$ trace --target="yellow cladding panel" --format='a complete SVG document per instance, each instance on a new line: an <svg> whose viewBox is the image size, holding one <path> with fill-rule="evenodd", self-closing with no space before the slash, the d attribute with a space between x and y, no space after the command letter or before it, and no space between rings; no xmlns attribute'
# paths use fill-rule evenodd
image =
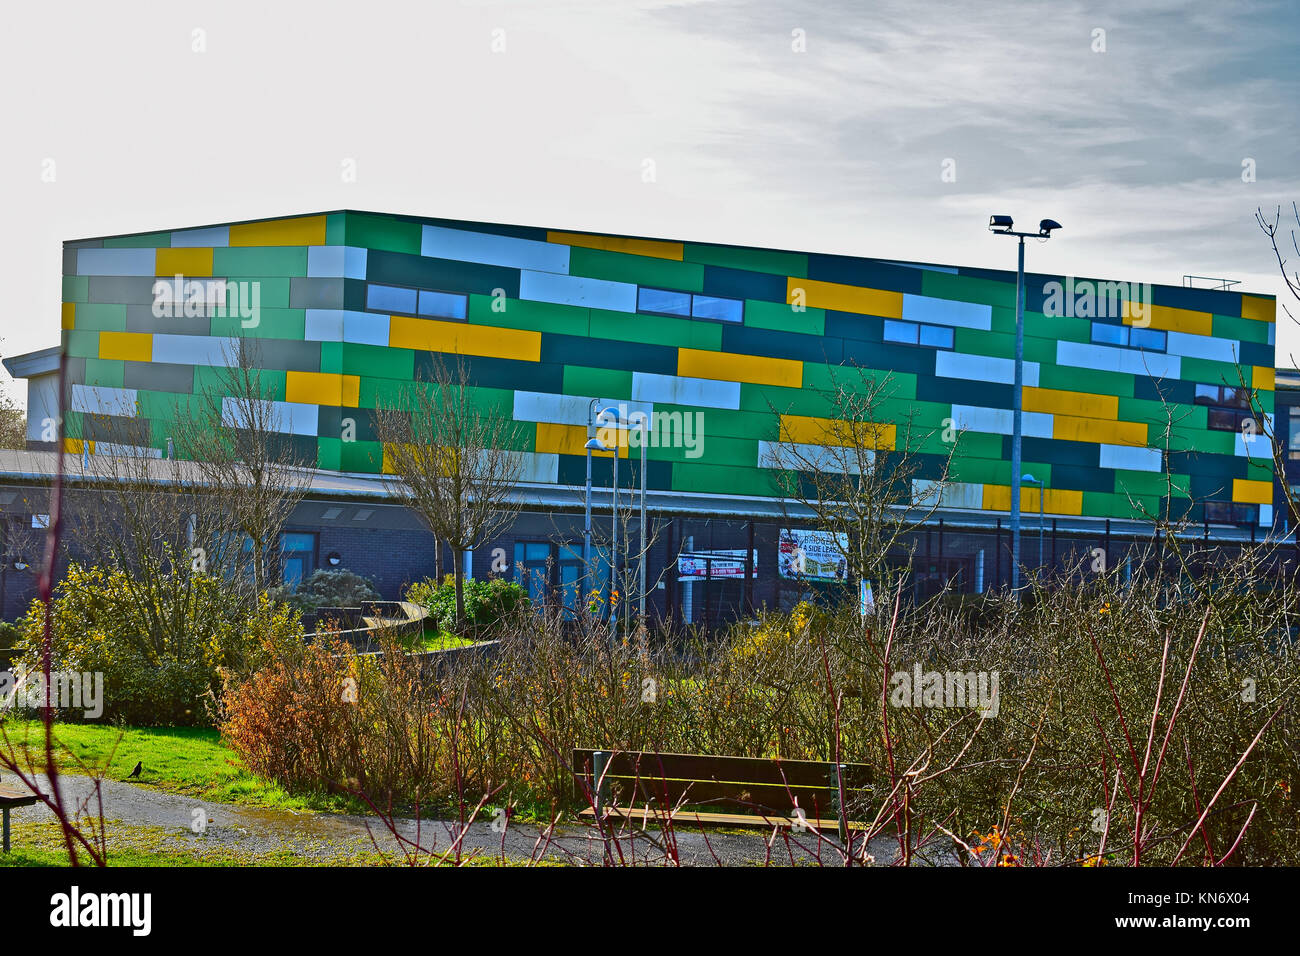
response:
<svg viewBox="0 0 1300 956"><path fill-rule="evenodd" d="M390 316L390 347L535 361L540 361L541 333L536 331L499 328L489 326Z"/></svg>
<svg viewBox="0 0 1300 956"><path fill-rule="evenodd" d="M903 293L799 278L789 277L787 281L787 303L812 307L892 318L901 318L903 298Z"/></svg>
<svg viewBox="0 0 1300 956"><path fill-rule="evenodd" d="M684 245L679 242L673 242L548 231L547 241L566 245L681 261L684 254Z"/></svg>
<svg viewBox="0 0 1300 956"><path fill-rule="evenodd" d="M895 446L897 425L884 423L854 422L809 416L780 415L780 442L830 446L845 446L892 450Z"/></svg>
<svg viewBox="0 0 1300 956"><path fill-rule="evenodd" d="M331 373L288 371L287 376L285 398L287 402L333 406L358 407L360 376Z"/></svg>
<svg viewBox="0 0 1300 956"><path fill-rule="evenodd" d="M1262 504L1271 504L1273 500L1273 482L1242 479L1234 479L1232 500L1236 502Z"/></svg>
<svg viewBox="0 0 1300 956"><path fill-rule="evenodd" d="M535 450L539 453L553 453L586 456L585 445L588 439L586 426L539 422L536 426ZM619 458L626 458L630 455L626 429L618 429ZM608 434L608 429L602 429L602 433L599 437L608 442L614 437ZM608 453L594 451L592 455L603 455Z"/></svg>
<svg viewBox="0 0 1300 956"><path fill-rule="evenodd" d="M213 250L209 248L157 248L155 276L172 276L178 274L188 276L211 276L213 265Z"/></svg>
<svg viewBox="0 0 1300 956"><path fill-rule="evenodd" d="M1118 398L1114 396L1098 395L1073 391L1051 389L1026 386L1023 391L1023 409L1028 411L1079 416L1114 421L1118 416Z"/></svg>
<svg viewBox="0 0 1300 956"><path fill-rule="evenodd" d="M233 225L229 227L229 246L234 247L265 246L301 246L324 245L326 241L326 217L322 215Z"/></svg>
<svg viewBox="0 0 1300 956"><path fill-rule="evenodd" d="M1063 515L1082 515L1083 491L1048 488L1042 509L1045 513ZM982 505L985 510L1010 511L1011 493L1010 486L984 484ZM1022 486L1021 491L1021 512L1038 512L1040 507L1039 488Z"/></svg>
<svg viewBox="0 0 1300 956"><path fill-rule="evenodd" d="M1275 390L1275 369L1271 367L1252 366L1251 385L1256 389L1270 391Z"/></svg>
<svg viewBox="0 0 1300 956"><path fill-rule="evenodd" d="M101 332L99 338L99 358L107 360L121 360L147 362L152 361L152 333L116 332Z"/></svg>
<svg viewBox="0 0 1300 956"><path fill-rule="evenodd" d="M69 302L61 303L61 328L64 330L70 330L75 328L75 303Z"/></svg>
<svg viewBox="0 0 1300 956"><path fill-rule="evenodd" d="M1275 322L1276 314L1276 300L1272 298L1242 294L1241 317L1270 323Z"/></svg>
<svg viewBox="0 0 1300 956"><path fill-rule="evenodd" d="M1146 304L1140 318L1132 313L1130 303L1126 302L1123 319L1125 325L1188 333L1208 336L1212 334L1212 317L1210 313Z"/></svg>
<svg viewBox="0 0 1300 956"><path fill-rule="evenodd" d="M1142 447L1147 445L1147 424L1118 421L1105 421L1093 418L1077 417L1057 414L1053 420L1053 438L1057 439Z"/></svg>
<svg viewBox="0 0 1300 956"><path fill-rule="evenodd" d="M727 381L801 388L802 384L802 361L687 348L678 348L678 374L682 376Z"/></svg>

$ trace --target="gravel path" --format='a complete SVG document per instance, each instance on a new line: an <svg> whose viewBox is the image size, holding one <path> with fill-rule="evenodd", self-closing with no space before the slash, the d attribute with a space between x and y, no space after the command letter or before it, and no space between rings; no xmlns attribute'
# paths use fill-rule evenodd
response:
<svg viewBox="0 0 1300 956"><path fill-rule="evenodd" d="M404 857L398 840L377 816L300 812L208 802L156 790L145 784L104 780L102 786L103 815L106 821L110 847L148 844L151 850L185 853L231 865L273 857L279 862L355 864L380 862L380 855L399 863ZM512 824L502 833L494 831L490 820L471 823L462 841L462 853L515 862L534 860L581 865L601 865L606 849L589 827L575 823L559 827L548 843L535 824ZM767 850L772 831L726 832L697 830L676 833L677 857L683 865L762 865L767 858L775 865L816 864L816 839L810 834L793 834L788 841L779 835ZM400 819L392 821L400 836L440 855L454 846L457 821ZM648 864L665 862L660 833L652 830L619 840L624 860ZM15 846L22 846L24 833L49 832L55 817L46 807L39 805L14 811ZM92 817L96 812L93 781L85 776L60 777L66 801L88 802ZM897 849L894 840L882 836L870 848L877 863L889 863ZM828 865L841 865L832 850L822 850L821 860ZM40 779L41 788L48 793L48 781Z"/></svg>

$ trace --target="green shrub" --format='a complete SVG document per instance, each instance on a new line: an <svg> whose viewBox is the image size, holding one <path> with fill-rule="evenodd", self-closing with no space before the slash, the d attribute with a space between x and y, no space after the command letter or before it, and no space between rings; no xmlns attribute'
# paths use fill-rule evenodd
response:
<svg viewBox="0 0 1300 956"><path fill-rule="evenodd" d="M103 674L104 719L140 725L202 725L214 722L213 705L221 688L221 670L241 675L265 664L264 640L280 646L301 640L301 625L294 611L263 599L250 615L220 577L198 574L166 576L146 593L123 573L73 564L55 590L51 619L52 670ZM30 673L42 668L44 605L36 600L20 623L19 666ZM78 719L75 710L65 717Z"/></svg>
<svg viewBox="0 0 1300 956"><path fill-rule="evenodd" d="M477 634L485 634L493 627L507 620L529 606L530 602L522 586L501 578L492 578L487 580L468 579L464 581L464 593L466 629ZM449 573L440 584L428 578L410 585L406 593L406 599L425 608L430 616L430 623L442 630L455 628L456 609L454 578Z"/></svg>
<svg viewBox="0 0 1300 956"><path fill-rule="evenodd" d="M380 595L369 579L345 569L318 569L299 583L295 590L288 594L277 588L273 596L303 610L312 610L318 607L358 607L364 602L381 600Z"/></svg>

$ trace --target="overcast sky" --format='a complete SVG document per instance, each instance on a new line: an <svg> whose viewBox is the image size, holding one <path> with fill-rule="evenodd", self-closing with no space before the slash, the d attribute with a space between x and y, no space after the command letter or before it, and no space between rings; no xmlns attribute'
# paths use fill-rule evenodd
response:
<svg viewBox="0 0 1300 956"><path fill-rule="evenodd" d="M26 4L8 7L0 47L4 123L1 354L10 355L58 344L62 240L344 208L1014 269L1014 244L986 233L987 215L1007 212L1023 225L1054 217L1065 227L1051 243L1029 246L1031 270L1176 284L1188 273L1241 280L1240 290L1285 293L1252 212L1300 200L1300 6L1291 0L1193 5L1155 0L1116 3L833 0L634 0L491 2L168 2ZM1279 356L1300 355L1300 336L1282 317Z"/></svg>

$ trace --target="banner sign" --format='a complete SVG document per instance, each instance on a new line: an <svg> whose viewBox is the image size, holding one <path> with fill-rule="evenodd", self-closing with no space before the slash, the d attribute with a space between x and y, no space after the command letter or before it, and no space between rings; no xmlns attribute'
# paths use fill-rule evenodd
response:
<svg viewBox="0 0 1300 956"><path fill-rule="evenodd" d="M807 581L844 582L848 579L847 563L841 549L847 550L848 539L847 534L835 535L829 532L814 530L783 529L780 534L778 570L781 578Z"/></svg>
<svg viewBox="0 0 1300 956"><path fill-rule="evenodd" d="M727 550L684 552L678 556L678 565L679 581L703 580L707 576L709 580L724 579L736 579L743 580L745 576L745 549L731 549ZM757 574L757 550L751 554L752 566Z"/></svg>

